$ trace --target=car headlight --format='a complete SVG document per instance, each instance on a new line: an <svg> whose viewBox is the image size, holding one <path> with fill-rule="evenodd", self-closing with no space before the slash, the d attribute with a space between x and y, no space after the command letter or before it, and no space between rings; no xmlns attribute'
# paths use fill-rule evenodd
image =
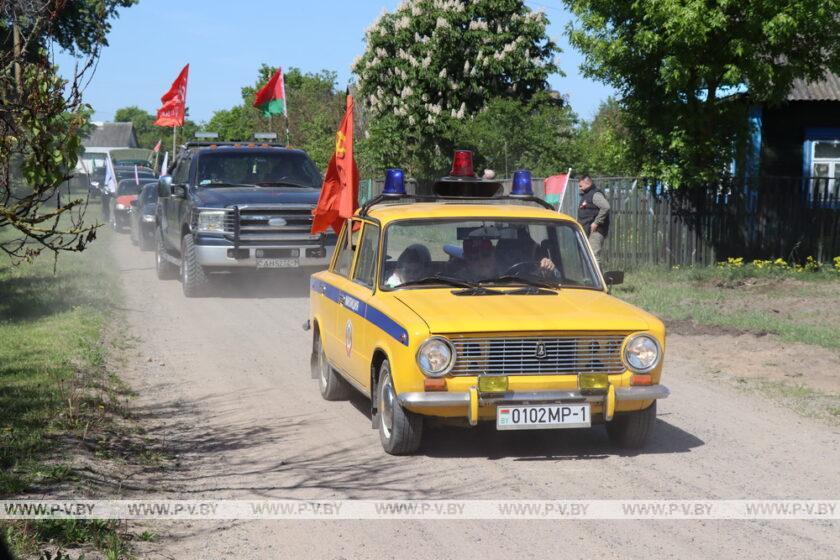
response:
<svg viewBox="0 0 840 560"><path fill-rule="evenodd" d="M91 181L90 185L91 184L94 187L98 188L100 185L101 184L97 181Z"/></svg>
<svg viewBox="0 0 840 560"><path fill-rule="evenodd" d="M454 361L455 354L454 349L449 341L443 338L437 337L432 337L425 341L418 350L417 355L417 362L421 370L426 376L433 377L441 377L445 375L450 371Z"/></svg>
<svg viewBox="0 0 840 560"><path fill-rule="evenodd" d="M144 214L142 217L143 222L145 222L150 223L155 221L155 215Z"/></svg>
<svg viewBox="0 0 840 560"><path fill-rule="evenodd" d="M126 205L119 203L118 202L115 206L116 209L119 210L124 210L127 208Z"/></svg>
<svg viewBox="0 0 840 560"><path fill-rule="evenodd" d="M226 212L223 210L213 210L211 211L200 211L198 215L197 226L196 228L198 232L209 233L224 233L224 223Z"/></svg>
<svg viewBox="0 0 840 560"><path fill-rule="evenodd" d="M658 342L652 336L641 334L633 336L626 342L624 350L624 357L625 365L632 371L636 373L646 373L655 368L659 361L660 355L660 347Z"/></svg>

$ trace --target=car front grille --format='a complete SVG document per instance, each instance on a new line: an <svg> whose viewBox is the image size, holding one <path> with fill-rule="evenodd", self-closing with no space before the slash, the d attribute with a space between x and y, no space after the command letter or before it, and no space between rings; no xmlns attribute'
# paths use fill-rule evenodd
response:
<svg viewBox="0 0 840 560"><path fill-rule="evenodd" d="M320 234L310 235L313 205L309 204L282 204L280 205L264 205L256 206L246 205L228 208L225 220L225 236L233 241L244 244L311 245L320 245L322 238Z"/></svg>
<svg viewBox="0 0 840 560"><path fill-rule="evenodd" d="M621 348L626 335L620 334L526 337L473 338L469 337L450 339L456 350L456 359L451 374L457 376L470 376L482 374L515 375L575 375L583 373L621 374L625 369L621 357Z"/></svg>

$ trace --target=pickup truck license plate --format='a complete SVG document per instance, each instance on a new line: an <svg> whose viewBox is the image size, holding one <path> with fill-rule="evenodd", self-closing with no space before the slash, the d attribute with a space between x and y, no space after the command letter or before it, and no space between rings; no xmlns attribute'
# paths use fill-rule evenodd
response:
<svg viewBox="0 0 840 560"><path fill-rule="evenodd" d="M590 404L583 404L555 405L544 405L500 406L497 409L497 430L538 429L583 428L591 426L590 409Z"/></svg>
<svg viewBox="0 0 840 560"><path fill-rule="evenodd" d="M256 258L256 268L294 268L299 267L299 259L295 258Z"/></svg>

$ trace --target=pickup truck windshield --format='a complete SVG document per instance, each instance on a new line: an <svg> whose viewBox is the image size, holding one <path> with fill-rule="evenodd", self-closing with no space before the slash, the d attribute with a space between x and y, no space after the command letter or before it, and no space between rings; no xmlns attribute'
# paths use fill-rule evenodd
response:
<svg viewBox="0 0 840 560"><path fill-rule="evenodd" d="M386 290L403 287L415 287L420 279L424 287L429 287L435 277L484 285L506 285L519 283L530 286L601 288L594 264L586 247L586 241L574 224L558 220L547 221L482 219L396 221L386 229L385 246L385 260L382 267L382 288ZM441 282L448 287L453 282Z"/></svg>
<svg viewBox="0 0 840 560"><path fill-rule="evenodd" d="M299 153L284 153L268 154L264 153L252 154L240 152L226 153L203 154L199 162L198 177L198 186L211 186L215 184L243 184L265 186L321 188L321 176L313 162L306 155Z"/></svg>

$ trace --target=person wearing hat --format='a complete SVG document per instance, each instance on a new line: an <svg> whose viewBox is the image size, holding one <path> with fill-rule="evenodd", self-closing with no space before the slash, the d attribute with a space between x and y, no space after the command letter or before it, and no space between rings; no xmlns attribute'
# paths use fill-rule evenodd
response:
<svg viewBox="0 0 840 560"><path fill-rule="evenodd" d="M594 184L590 175L584 173L579 180L580 200L578 211L578 220L584 229L588 237L590 245L596 259L600 266L600 253L609 230L610 220L610 206L603 191Z"/></svg>

